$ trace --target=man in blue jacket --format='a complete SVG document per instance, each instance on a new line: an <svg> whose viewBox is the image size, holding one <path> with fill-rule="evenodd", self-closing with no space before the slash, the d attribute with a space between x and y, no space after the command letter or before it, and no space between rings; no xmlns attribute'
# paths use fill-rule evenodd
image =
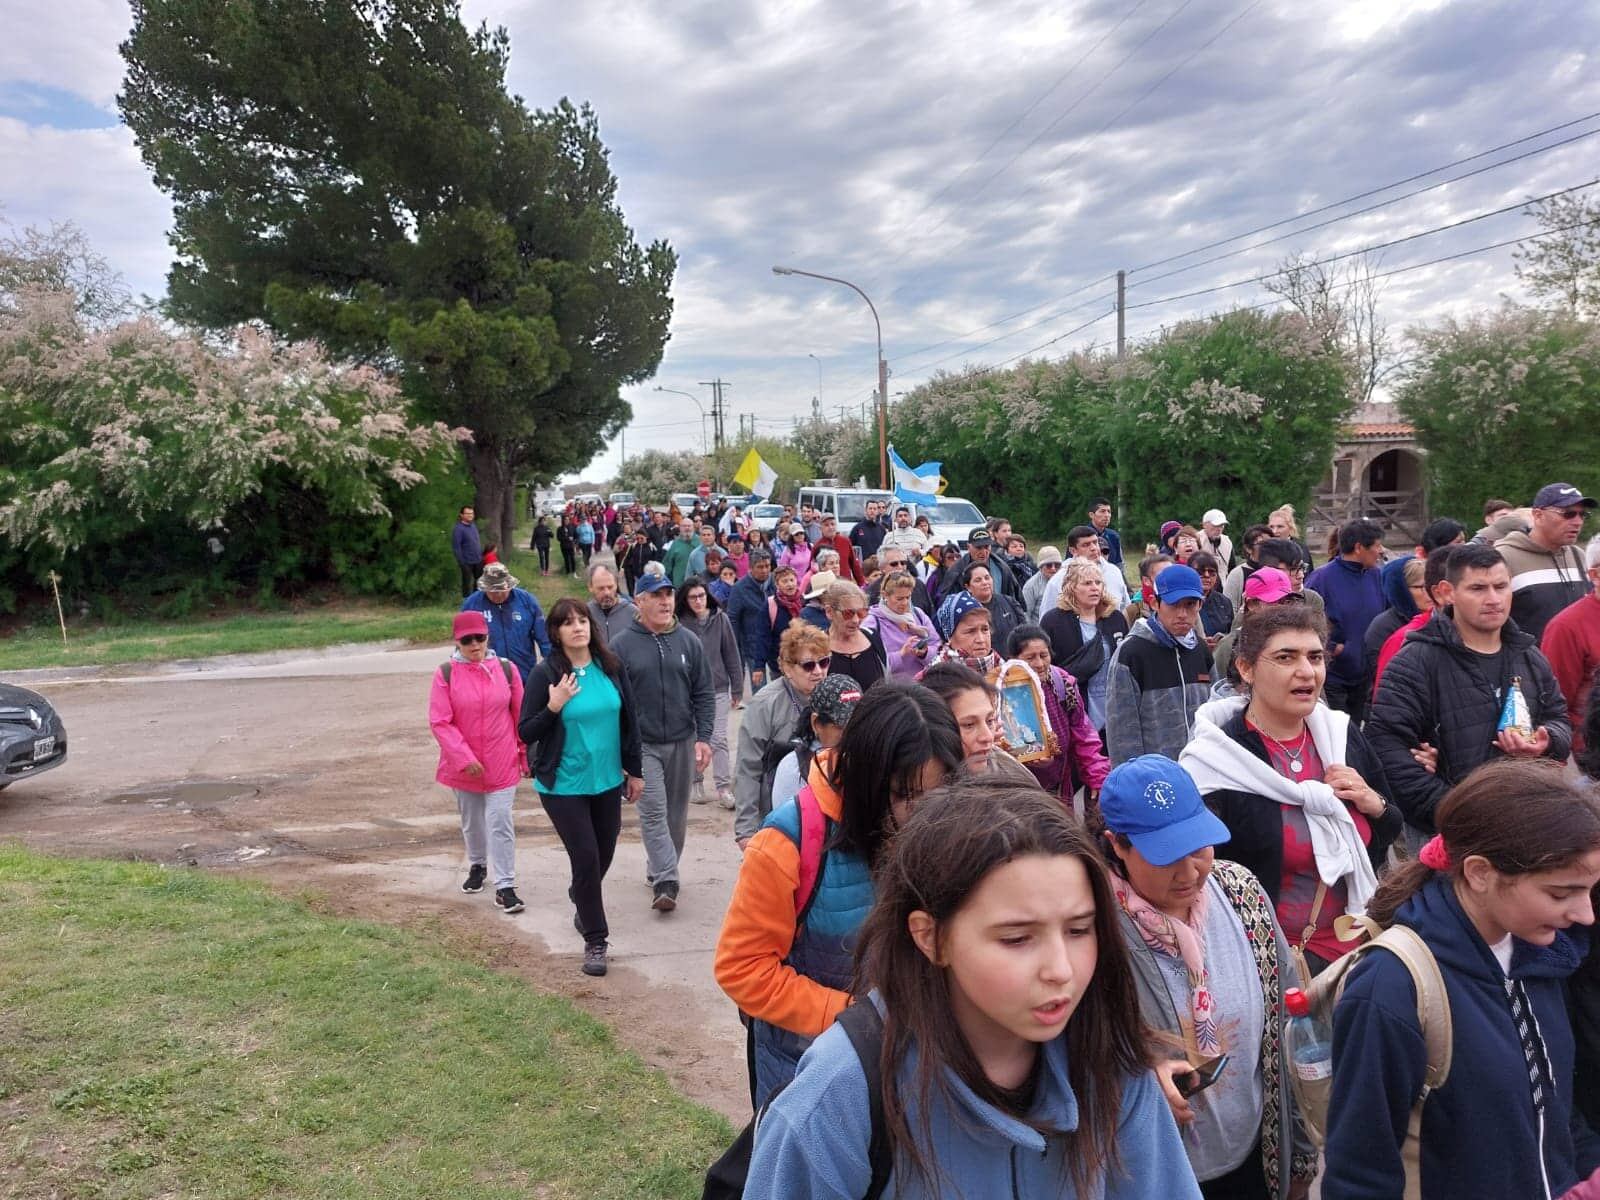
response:
<svg viewBox="0 0 1600 1200"><path fill-rule="evenodd" d="M734 585L727 604L727 612L734 629L742 660L749 668L752 695L765 684L765 664L775 656L771 641L771 622L768 601L768 589L772 566L770 554L759 548L750 552L748 574Z"/></svg>
<svg viewBox="0 0 1600 1200"><path fill-rule="evenodd" d="M452 550L459 567L463 597L470 597L473 593L476 577L482 565L483 557L479 533L475 525L475 510L470 506L465 506L460 509L457 522L452 531Z"/></svg>
<svg viewBox="0 0 1600 1200"><path fill-rule="evenodd" d="M1364 718L1367 706L1364 640L1368 626L1387 608L1379 568L1384 552L1382 528L1372 521L1359 518L1341 527L1339 535L1340 557L1311 572L1304 586L1322 597L1329 628L1329 660L1323 695L1330 707L1346 712L1356 724Z"/></svg>
<svg viewBox="0 0 1600 1200"><path fill-rule="evenodd" d="M461 610L483 612L488 623L490 648L498 655L513 662L525 682L540 655L548 656L551 648L541 607L536 597L518 586L519 582L504 564L494 563L486 566L477 582L477 590L462 603Z"/></svg>

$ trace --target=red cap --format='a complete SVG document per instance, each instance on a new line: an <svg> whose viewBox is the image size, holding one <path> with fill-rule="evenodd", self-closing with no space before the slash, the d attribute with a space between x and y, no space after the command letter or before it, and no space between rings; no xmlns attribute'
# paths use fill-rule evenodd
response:
<svg viewBox="0 0 1600 1200"><path fill-rule="evenodd" d="M453 639L459 641L464 635L477 634L487 635L488 629L486 618L482 612L476 611L464 611L456 614L453 623Z"/></svg>
<svg viewBox="0 0 1600 1200"><path fill-rule="evenodd" d="M1292 988L1285 991L1284 996L1285 1008L1292 1017L1305 1017L1310 1015L1311 1009L1310 1002L1304 991L1298 988Z"/></svg>

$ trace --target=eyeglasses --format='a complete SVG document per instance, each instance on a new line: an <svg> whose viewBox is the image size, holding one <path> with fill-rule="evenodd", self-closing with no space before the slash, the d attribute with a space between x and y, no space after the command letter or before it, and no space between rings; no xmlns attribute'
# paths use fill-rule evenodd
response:
<svg viewBox="0 0 1600 1200"><path fill-rule="evenodd" d="M1197 573L1203 576L1209 575L1212 576L1216 576L1218 572L1216 568L1209 568L1203 567L1198 569Z"/></svg>
<svg viewBox="0 0 1600 1200"><path fill-rule="evenodd" d="M819 659L798 661L795 666L808 673L819 670L826 672L831 666L831 656L825 656Z"/></svg>
<svg viewBox="0 0 1600 1200"><path fill-rule="evenodd" d="M1580 508L1556 510L1561 519L1566 520L1582 519L1586 514L1584 508Z"/></svg>
<svg viewBox="0 0 1600 1200"><path fill-rule="evenodd" d="M463 645L469 645L483 643L488 641L487 634L473 634L466 635L457 640Z"/></svg>
<svg viewBox="0 0 1600 1200"><path fill-rule="evenodd" d="M837 610L839 616L844 617L848 617L852 616L864 620L869 614L869 609L863 608L859 609L847 608L842 608Z"/></svg>

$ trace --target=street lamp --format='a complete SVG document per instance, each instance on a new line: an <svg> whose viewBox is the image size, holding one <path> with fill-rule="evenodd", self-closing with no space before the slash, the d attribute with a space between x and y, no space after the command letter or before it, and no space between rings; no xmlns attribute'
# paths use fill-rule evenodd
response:
<svg viewBox="0 0 1600 1200"><path fill-rule="evenodd" d="M821 398L822 394L822 361L818 355L808 351L808 357L810 357L817 363L818 379L818 387L816 399L817 410L821 410L823 403Z"/></svg>
<svg viewBox="0 0 1600 1200"><path fill-rule="evenodd" d="M675 394L691 399L699 410L702 417L702 428L703 456L709 459L709 442L706 423L707 415L703 405L694 394L657 385L654 389L655 391Z"/></svg>
<svg viewBox="0 0 1600 1200"><path fill-rule="evenodd" d="M847 280L790 267L774 265L771 269L776 276L803 276L846 286L857 293L867 304L874 318L877 340L877 359L878 377L877 400L880 465L880 488L888 488L888 475L886 429L887 393L887 369L882 350L881 320L870 298L861 288Z"/></svg>

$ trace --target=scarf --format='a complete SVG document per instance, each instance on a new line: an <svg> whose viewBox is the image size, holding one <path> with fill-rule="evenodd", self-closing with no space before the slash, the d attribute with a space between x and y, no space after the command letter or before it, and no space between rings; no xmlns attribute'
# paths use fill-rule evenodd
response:
<svg viewBox="0 0 1600 1200"><path fill-rule="evenodd" d="M1192 1032L1194 1049L1201 1060L1222 1053L1219 1026L1205 962L1204 926L1210 903L1209 885L1202 885L1193 901L1187 922L1180 922L1158 909L1132 889L1129 882L1114 872L1107 872L1119 904L1138 929L1145 943L1153 952L1180 959L1184 964L1190 989L1190 1013L1185 1033ZM1186 1024L1179 1013L1180 1028Z"/></svg>
<svg viewBox="0 0 1600 1200"><path fill-rule="evenodd" d="M1196 714L1194 735L1179 757L1203 796L1223 789L1252 793L1270 801L1304 809L1320 880L1329 887L1343 880L1347 890L1347 913L1362 917L1378 882L1350 811L1327 784L1320 781L1291 781L1227 736L1221 725L1249 704L1244 698L1207 702ZM1349 726L1349 717L1319 702L1306 722L1318 754L1325 765L1344 765Z"/></svg>
<svg viewBox="0 0 1600 1200"><path fill-rule="evenodd" d="M1175 650L1180 647L1189 650L1195 649L1198 644L1198 632L1193 628L1183 638L1177 638L1164 628L1153 611L1145 620L1149 629L1159 644Z"/></svg>
<svg viewBox="0 0 1600 1200"><path fill-rule="evenodd" d="M789 596L775 590L773 596L778 607L788 612L791 618L798 618L804 602L803 595L798 588Z"/></svg>

